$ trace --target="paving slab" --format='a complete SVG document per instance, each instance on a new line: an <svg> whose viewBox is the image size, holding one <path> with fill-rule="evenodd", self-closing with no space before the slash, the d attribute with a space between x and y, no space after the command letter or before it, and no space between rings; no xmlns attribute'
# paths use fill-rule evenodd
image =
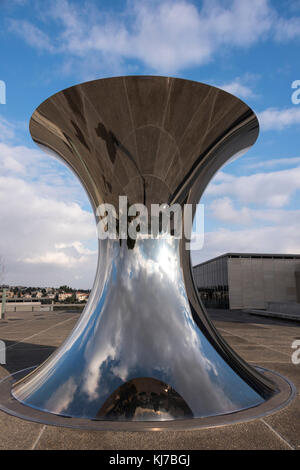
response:
<svg viewBox="0 0 300 470"><path fill-rule="evenodd" d="M252 314L252 315L259 316L275 318L279 318L291 321L300 322L300 314L296 313L293 314L289 313L280 312L268 311L262 311L253 309L248 312Z"/></svg>
<svg viewBox="0 0 300 470"><path fill-rule="evenodd" d="M271 362L263 363L265 362L260 362L260 366L264 367L281 374L290 380L291 380L297 389L299 395L300 385L300 364L298 365L291 363L293 362L281 363L275 362Z"/></svg>
<svg viewBox="0 0 300 470"><path fill-rule="evenodd" d="M296 449L300 450L300 396L298 395L294 402L290 404L287 408L275 414L263 419L271 425L273 429L277 432Z"/></svg>
<svg viewBox="0 0 300 470"><path fill-rule="evenodd" d="M289 406L270 416L249 422L194 431L134 432L120 432L86 431L42 425L25 421L0 412L1 449L104 449L119 450L155 449L159 450L178 449L186 450L195 449L300 449L300 396ZM226 340L247 361L270 369L285 375L300 389L300 365L293 364L291 360L292 349L291 344L293 339L300 339L300 326L288 325L283 320L256 317L235 311L209 311L209 315ZM0 338L7 343L7 365L0 365L0 379L13 372L43 362L69 334L80 316L76 312L17 312L9 318L0 322Z"/></svg>
<svg viewBox="0 0 300 470"><path fill-rule="evenodd" d="M42 425L35 423L30 422L13 417L2 412L0 414L0 427L1 431L0 448L2 450L28 450L32 448L39 435L42 428Z"/></svg>
<svg viewBox="0 0 300 470"><path fill-rule="evenodd" d="M37 444L36 449L58 449L62 450L77 449L110 450L148 450L192 450L196 449L203 450L250 449L248 450L264 449L268 450L275 449L290 450L289 444L283 440L279 439L277 435L262 422L258 420L251 423L240 424L211 429L196 431L183 431L153 432L119 433L96 431L90 432L59 428L55 428L47 426Z"/></svg>
<svg viewBox="0 0 300 470"><path fill-rule="evenodd" d="M248 344L250 345L246 345L235 347L236 352L243 358L249 362L253 362L258 364L262 361L272 361L287 362L290 360L289 356L274 350L269 349L258 345L252 344Z"/></svg>

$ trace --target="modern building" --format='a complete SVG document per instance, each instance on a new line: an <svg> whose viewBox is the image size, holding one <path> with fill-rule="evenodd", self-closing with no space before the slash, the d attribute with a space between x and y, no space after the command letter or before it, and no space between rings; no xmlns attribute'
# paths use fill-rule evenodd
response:
<svg viewBox="0 0 300 470"><path fill-rule="evenodd" d="M228 253L202 263L193 267L194 279L204 304L208 307L227 308L234 309L253 308L262 309L267 307L268 302L300 302L300 255L292 254L266 254Z"/></svg>

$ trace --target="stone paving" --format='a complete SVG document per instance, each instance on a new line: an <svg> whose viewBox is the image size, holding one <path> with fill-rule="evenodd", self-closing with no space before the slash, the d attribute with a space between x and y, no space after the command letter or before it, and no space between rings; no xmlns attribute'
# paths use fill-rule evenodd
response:
<svg viewBox="0 0 300 470"><path fill-rule="evenodd" d="M177 450L208 449L300 449L300 365L294 365L291 359L292 351L291 344L296 339L300 339L300 325L293 322L252 316L246 313L238 311L212 310L208 313L218 329L231 346L248 362L277 371L290 379L297 388L297 397L289 406L272 415L249 422L193 431L131 432L83 431L49 426L25 421L0 412L0 449L106 449L117 450L132 449ZM6 365L0 366L0 379L9 374L44 361L67 336L79 317L78 313L63 311L59 312L25 312L9 313L7 319L0 321L0 339L5 341L7 349Z"/></svg>

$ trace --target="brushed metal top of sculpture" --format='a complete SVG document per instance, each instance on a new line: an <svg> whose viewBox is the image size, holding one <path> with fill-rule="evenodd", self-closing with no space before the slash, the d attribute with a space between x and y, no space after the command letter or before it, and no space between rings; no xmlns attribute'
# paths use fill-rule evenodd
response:
<svg viewBox="0 0 300 470"><path fill-rule="evenodd" d="M42 365L14 385L12 392L15 398L28 406L60 415L101 420L154 421L220 415L259 405L278 391L273 382L243 361L226 343L208 319L193 281L189 253L184 242L170 236L167 240L159 238L137 239L133 246L110 239L99 241L99 259L95 282L88 303L70 336ZM129 203L163 203L196 204L210 180L222 165L239 152L253 145L258 135L258 121L251 109L237 98L212 86L182 79L156 76L129 76L97 80L74 86L55 94L40 105L31 117L30 130L35 142L67 163L80 179L88 194L94 210L104 201L118 206L118 196L127 195Z"/></svg>

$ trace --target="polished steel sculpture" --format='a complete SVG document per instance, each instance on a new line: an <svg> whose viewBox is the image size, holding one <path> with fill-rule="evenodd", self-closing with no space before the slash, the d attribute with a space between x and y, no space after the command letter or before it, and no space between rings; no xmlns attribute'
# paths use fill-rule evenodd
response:
<svg viewBox="0 0 300 470"><path fill-rule="evenodd" d="M222 415L257 406L277 393L277 386L266 376L244 362L227 344L208 319L193 280L190 257L184 241L171 236L131 240L100 240L98 270L88 303L70 336L45 362L13 386L12 393L17 400L30 407L58 415L96 420L155 421L194 418ZM58 93L43 102L33 114L30 124L31 135L37 144L65 161L80 179L88 194L98 223L97 207L104 202L118 206L118 196L126 195L130 204L173 203L196 205L210 180L221 166L237 154L253 145L258 135L259 128L256 116L248 106L234 96L212 86L176 78L152 76L131 76L97 80L74 86Z"/></svg>

